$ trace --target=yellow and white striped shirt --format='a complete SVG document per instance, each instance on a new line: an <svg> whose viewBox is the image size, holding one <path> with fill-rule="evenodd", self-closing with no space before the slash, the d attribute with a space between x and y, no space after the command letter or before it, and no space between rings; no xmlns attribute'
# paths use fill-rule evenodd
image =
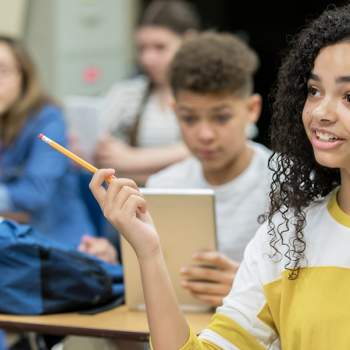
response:
<svg viewBox="0 0 350 350"><path fill-rule="evenodd" d="M231 292L224 300L223 306L218 308L210 324L197 339L192 330L190 338L181 350L197 349L252 350L278 350L309 350L350 349L350 334L349 330L350 310L350 216L341 211L336 198L336 190L320 202L314 203L306 209L307 225L305 229L307 267L300 270L299 277L295 280L289 280L289 271L284 268L288 261L285 257L278 263L271 262L265 253L271 252L266 223L262 226L247 247L243 262L238 272ZM282 222L281 217L275 216L274 223ZM279 245L278 248L282 253L286 252L286 248ZM293 237L293 231L288 234ZM283 240L288 243L288 237ZM289 225L292 231L293 226Z"/></svg>

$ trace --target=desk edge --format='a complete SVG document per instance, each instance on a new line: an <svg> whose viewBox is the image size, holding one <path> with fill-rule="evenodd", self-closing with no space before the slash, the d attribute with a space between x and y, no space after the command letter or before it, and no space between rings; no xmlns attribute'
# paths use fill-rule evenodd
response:
<svg viewBox="0 0 350 350"><path fill-rule="evenodd" d="M114 339L131 340L143 342L149 342L149 333L108 330L93 328L86 328L66 326L47 325L37 324L33 324L21 322L16 322L0 321L0 329L3 329L7 331L18 332L33 332L46 334L63 335L69 335L82 336L103 338Z"/></svg>

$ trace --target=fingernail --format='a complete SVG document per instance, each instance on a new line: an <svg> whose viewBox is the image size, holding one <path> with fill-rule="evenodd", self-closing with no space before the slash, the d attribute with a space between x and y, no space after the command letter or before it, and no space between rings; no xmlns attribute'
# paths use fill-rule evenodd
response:
<svg viewBox="0 0 350 350"><path fill-rule="evenodd" d="M198 254L196 253L195 252L192 256L192 259L197 259L198 258Z"/></svg>
<svg viewBox="0 0 350 350"><path fill-rule="evenodd" d="M114 169L107 169L108 172L114 172Z"/></svg>
<svg viewBox="0 0 350 350"><path fill-rule="evenodd" d="M188 286L188 282L186 281L182 281L181 284L183 287Z"/></svg>
<svg viewBox="0 0 350 350"><path fill-rule="evenodd" d="M187 270L186 268L180 268L180 273L184 274L188 271Z"/></svg>

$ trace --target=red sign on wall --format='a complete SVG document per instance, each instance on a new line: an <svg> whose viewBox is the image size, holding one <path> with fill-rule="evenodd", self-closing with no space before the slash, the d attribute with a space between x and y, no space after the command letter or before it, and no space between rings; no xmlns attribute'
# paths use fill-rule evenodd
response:
<svg viewBox="0 0 350 350"><path fill-rule="evenodd" d="M99 81L101 74L100 70L97 67L91 66L86 68L83 71L83 81L88 84L93 84Z"/></svg>

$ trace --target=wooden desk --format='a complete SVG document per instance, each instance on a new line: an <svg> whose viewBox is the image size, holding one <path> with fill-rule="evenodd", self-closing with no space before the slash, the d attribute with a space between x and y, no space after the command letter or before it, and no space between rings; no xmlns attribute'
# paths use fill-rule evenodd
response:
<svg viewBox="0 0 350 350"><path fill-rule="evenodd" d="M71 313L50 315L34 316L17 316L0 314L0 329L17 332L35 332L47 334L66 335L72 335L96 337L140 341L147 342L149 338L149 330L145 311L129 311L127 307L123 305L117 308L101 313L94 315L80 315L77 313ZM209 325L212 315L209 313L204 314L196 313L185 313L186 320L190 323L196 334L200 334L205 327Z"/></svg>
<svg viewBox="0 0 350 350"><path fill-rule="evenodd" d="M26 224L28 223L30 219L30 215L28 213L24 212L0 212L0 217L1 217L13 220L21 224Z"/></svg>

